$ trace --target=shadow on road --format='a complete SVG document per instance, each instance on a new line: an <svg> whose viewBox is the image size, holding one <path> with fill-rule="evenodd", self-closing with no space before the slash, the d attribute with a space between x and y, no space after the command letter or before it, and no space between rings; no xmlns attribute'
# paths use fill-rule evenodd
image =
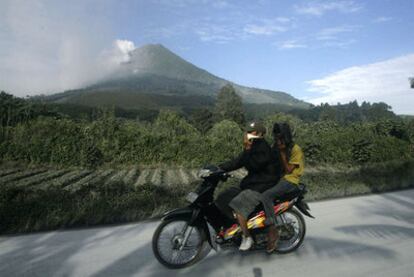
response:
<svg viewBox="0 0 414 277"><path fill-rule="evenodd" d="M381 258L390 259L395 258L395 252L386 248L378 246L374 246L366 244L362 242L358 243L345 240L332 239L324 238L312 237L308 237L302 250L297 252L298 256L308 255L309 253L313 253L320 257L325 257L334 259L339 258L350 257L360 259L368 259Z"/></svg>
<svg viewBox="0 0 414 277"><path fill-rule="evenodd" d="M129 252L115 253L107 255L108 261L99 261L99 268L90 270L88 276L124 276L139 275L152 277L159 276L234 276L233 270L237 268L238 276L247 276L260 277L268 272L262 272L262 268L275 267L282 265L288 261L292 263L299 262L304 259L311 260L340 260L347 258L372 260L373 259L396 259L396 251L377 245L371 245L364 242L364 238L372 238L385 239L389 238L410 239L414 238L414 229L405 224L414 222L414 191L409 191L395 195L384 194L378 199L366 201L360 208L356 207L361 215L368 218L374 215L397 220L391 224L370 224L334 227L336 231L360 237L360 240L352 241L313 236L307 236L303 245L295 252L285 255L268 255L263 251L251 251L243 254L236 249L219 251L211 254L194 266L180 270L168 270L158 263L152 253L150 240L131 246ZM136 237L154 227L141 228L136 225L127 225L114 228L102 228L72 231L58 232L11 237L4 237L0 243L0 276L75 276L77 268L73 258L84 251L88 251L101 244L107 244L109 248L128 238ZM384 203L378 206L378 200ZM95 259L100 259L99 254ZM404 225L400 227L399 222Z"/></svg>
<svg viewBox="0 0 414 277"><path fill-rule="evenodd" d="M405 190L397 193L391 194L388 193L380 195L382 200L382 204L380 205L378 204L378 200L371 200L367 203L371 204L367 208L365 204L360 210L362 215L366 216L370 216L375 215L383 217L391 218L404 223L414 224L414 190Z"/></svg>
<svg viewBox="0 0 414 277"><path fill-rule="evenodd" d="M307 237L303 246L293 253L286 255L277 255L279 254L268 255L263 251L250 251L246 253L239 252L237 249L220 251L216 253L211 254L203 260L191 267L179 270L171 270L165 268L155 260L154 256L148 253L151 249L149 244L145 245L146 249L141 248L123 257L104 268L92 276L108 276L141 274L145 276L203 276L207 275L212 276L233 276L231 268L236 268L240 271L243 271L243 267L249 266L241 276L263 276L262 269L257 266L252 269L252 265L262 265L265 263L272 263L276 266L284 261L284 259L295 258L299 260L304 256L310 256L314 255L330 259L341 259L345 257L350 257L360 259L373 259L377 258L390 259L395 258L395 252L382 247L372 246L362 243L358 243L340 240L314 237Z"/></svg>
<svg viewBox="0 0 414 277"><path fill-rule="evenodd" d="M132 231L135 235L139 235L140 230L133 225L129 225L118 228L110 229L90 229L39 234L8 237L4 237L0 244L3 250L0 254L0 276L74 276L74 272L75 266L67 261L72 257L79 253L84 249L87 249L112 236L121 239L129 236ZM4 249L10 248L9 252Z"/></svg>

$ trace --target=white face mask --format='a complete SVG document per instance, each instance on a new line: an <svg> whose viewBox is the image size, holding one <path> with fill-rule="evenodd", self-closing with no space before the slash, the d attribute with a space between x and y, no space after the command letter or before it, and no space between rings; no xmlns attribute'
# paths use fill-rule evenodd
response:
<svg viewBox="0 0 414 277"><path fill-rule="evenodd" d="M249 141L255 139L260 138L260 136L258 136L248 133L247 136L247 138Z"/></svg>

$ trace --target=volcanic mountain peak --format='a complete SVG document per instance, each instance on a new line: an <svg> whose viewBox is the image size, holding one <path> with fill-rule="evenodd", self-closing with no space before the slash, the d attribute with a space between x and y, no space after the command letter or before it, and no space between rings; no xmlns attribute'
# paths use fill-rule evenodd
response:
<svg viewBox="0 0 414 277"><path fill-rule="evenodd" d="M122 64L117 76L127 77L131 77L131 75L136 75L149 74L171 78L173 79L186 80L194 82L211 83L224 84L225 80L215 76L204 70L186 61L162 45L160 44L148 44L137 48L130 53L130 60L127 62Z"/></svg>
<svg viewBox="0 0 414 277"><path fill-rule="evenodd" d="M191 103L195 103L194 99L208 99L209 103L213 101L221 87L228 83L232 84L245 103L268 104L277 104L290 107L307 108L309 104L293 97L287 93L241 86L216 76L188 62L160 44L147 44L135 49L129 53L129 61L122 63L116 71L107 79L85 88L53 95L48 98L52 101L86 104L91 106L102 105L117 105L130 108L139 107L148 102L136 100L145 97L156 98L157 105L163 106L162 102L169 97L189 97Z"/></svg>

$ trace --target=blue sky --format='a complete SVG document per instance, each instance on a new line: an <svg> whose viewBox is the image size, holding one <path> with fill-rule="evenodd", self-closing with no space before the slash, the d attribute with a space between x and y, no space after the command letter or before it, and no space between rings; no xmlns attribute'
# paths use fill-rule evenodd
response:
<svg viewBox="0 0 414 277"><path fill-rule="evenodd" d="M331 103L366 100L371 102L386 101L397 113L414 114L414 89L409 88L408 77L414 76L414 39L413 0L369 0L279 1L275 0L243 1L216 0L78 1L4 0L0 3L0 83L9 91L18 95L48 93L58 90L80 87L100 77L102 69L116 66L120 54L147 43L160 43L190 62L219 76L243 85L285 91L298 98L314 103L327 102ZM123 46L115 41L123 40Z"/></svg>

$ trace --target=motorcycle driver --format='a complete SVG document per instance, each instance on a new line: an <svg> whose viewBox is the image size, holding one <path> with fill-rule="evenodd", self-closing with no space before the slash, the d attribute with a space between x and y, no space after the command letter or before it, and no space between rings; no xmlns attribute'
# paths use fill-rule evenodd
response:
<svg viewBox="0 0 414 277"><path fill-rule="evenodd" d="M219 165L220 168L227 172L239 169L243 167L248 171L247 176L242 179L239 186L234 186L227 189L218 196L215 202L216 206L232 221L234 208L230 207L229 204L240 192L247 189L261 193L272 187L276 183L278 182L281 176L281 167L279 161L278 156L273 153L271 148L264 138L266 131L264 125L259 122L254 122L248 125L247 131L244 136L244 148L238 157ZM245 203L239 203L242 209ZM246 201L252 201L248 196Z"/></svg>

